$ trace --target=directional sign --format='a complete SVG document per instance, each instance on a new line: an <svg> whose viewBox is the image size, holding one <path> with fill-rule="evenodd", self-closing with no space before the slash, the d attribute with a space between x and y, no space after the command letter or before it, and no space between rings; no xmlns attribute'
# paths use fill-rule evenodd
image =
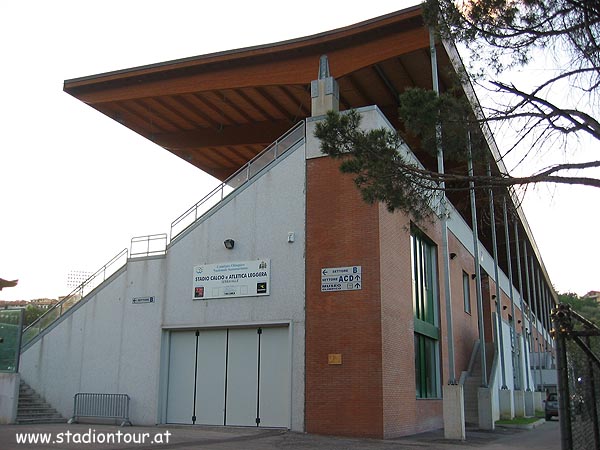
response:
<svg viewBox="0 0 600 450"><path fill-rule="evenodd" d="M347 267L323 268L321 270L321 292L343 291L354 290L362 290L362 266L349 266Z"/></svg>
<svg viewBox="0 0 600 450"><path fill-rule="evenodd" d="M155 297L153 296L149 296L151 297L135 297L132 299L132 303L135 304L142 304L155 303Z"/></svg>

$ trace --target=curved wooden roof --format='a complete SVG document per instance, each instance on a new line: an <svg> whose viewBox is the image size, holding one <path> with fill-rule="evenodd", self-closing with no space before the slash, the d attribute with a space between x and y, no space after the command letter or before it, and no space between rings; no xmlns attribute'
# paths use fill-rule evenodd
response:
<svg viewBox="0 0 600 450"><path fill-rule="evenodd" d="M377 104L393 124L397 125L397 96L408 86L432 87L428 30L423 26L421 8L417 6L346 27L302 38L271 44L216 53L85 77L65 81L63 90L210 174L222 180L231 174L299 120L310 116L310 82L318 77L319 57L324 53L328 56L331 73L340 84L340 110ZM440 65L449 65L449 59L441 45L438 56Z"/></svg>

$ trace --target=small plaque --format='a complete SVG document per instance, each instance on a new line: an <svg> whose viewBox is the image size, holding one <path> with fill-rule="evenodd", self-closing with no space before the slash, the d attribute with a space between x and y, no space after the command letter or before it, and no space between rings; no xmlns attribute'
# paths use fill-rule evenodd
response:
<svg viewBox="0 0 600 450"><path fill-rule="evenodd" d="M341 365L342 363L342 354L328 354L328 364L331 365Z"/></svg>

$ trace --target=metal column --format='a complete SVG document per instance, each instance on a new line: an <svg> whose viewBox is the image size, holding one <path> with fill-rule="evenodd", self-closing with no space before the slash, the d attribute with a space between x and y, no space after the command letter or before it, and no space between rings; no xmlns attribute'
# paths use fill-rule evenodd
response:
<svg viewBox="0 0 600 450"><path fill-rule="evenodd" d="M448 213L447 200L445 192L445 181L440 182L440 213L442 233L443 264L447 330L448 349L449 375L448 384L452 385L457 384L455 373L455 363L451 296L448 239ZM430 45L432 70L433 88L437 95L439 95L439 86L437 62L437 55L435 45L435 33L430 28ZM441 125L438 121L436 128L437 159L438 171L440 174L444 174L444 165L441 130Z"/></svg>
<svg viewBox="0 0 600 450"><path fill-rule="evenodd" d="M526 283L528 295L529 317L528 319L529 323L529 334L533 340L533 321L532 315L533 303L532 304L533 294L531 288L530 280L529 265L529 261L527 249L527 242L523 241L524 252L525 268ZM531 353L535 353L531 350L534 348L534 344L532 340L530 343L530 349ZM533 379L533 388L535 391L536 387L535 377Z"/></svg>
<svg viewBox="0 0 600 450"><path fill-rule="evenodd" d="M533 289L536 321L535 320L536 331L538 343L537 348L538 356L537 360L538 364L539 383L537 387L541 390L542 379L541 368L541 363L540 334L538 326L538 321L541 325L539 306L541 306L541 303L538 303L538 299L539 287L537 271L535 269L534 261L532 256L531 261L531 265L532 285Z"/></svg>
<svg viewBox="0 0 600 450"><path fill-rule="evenodd" d="M518 226L518 222L514 221L514 230L516 246L516 254L519 289L521 300L522 323L521 329L524 341L525 372L526 378L527 391L531 391L529 375L529 349L527 331L526 323L525 304L523 285L519 239Z"/></svg>
<svg viewBox="0 0 600 450"><path fill-rule="evenodd" d="M479 256L479 247L478 228L474 182L469 180L472 229L474 252L477 306L479 332L481 365L482 377L482 387L488 387L486 360L486 351L483 312L483 299L481 281L481 270ZM470 134L469 132L468 147L468 175L472 178L474 174L472 156Z"/></svg>
<svg viewBox="0 0 600 450"><path fill-rule="evenodd" d="M517 356L517 341L516 334L514 296L512 266L511 258L510 239L508 220L506 196L503 196L503 212L504 226L506 245L506 250L509 279L509 294L511 306L512 326L512 343L513 347L512 360L512 371L514 377L515 369L518 365L514 363ZM517 386L513 386L515 390L520 390L522 388L521 383L521 374L517 373L516 382L517 380Z"/></svg>
<svg viewBox="0 0 600 450"><path fill-rule="evenodd" d="M499 280L499 274L498 257L496 233L495 213L493 192L491 188L488 189L489 195L490 215L492 238L494 265L496 293L496 305L497 315L498 331L499 335L498 339L502 376L502 384L501 389L507 389L506 380L506 373L504 352L503 331L501 309L501 298ZM488 177L491 176L491 171L489 163L487 171Z"/></svg>

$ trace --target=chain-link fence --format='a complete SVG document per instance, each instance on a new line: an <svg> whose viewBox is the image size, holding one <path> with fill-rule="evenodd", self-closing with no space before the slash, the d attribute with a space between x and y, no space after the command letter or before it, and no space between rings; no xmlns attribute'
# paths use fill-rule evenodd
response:
<svg viewBox="0 0 600 450"><path fill-rule="evenodd" d="M600 329L574 311L566 304L560 304L552 313L554 328L553 332L557 349L558 391L559 397L559 417L561 424L561 432L562 450L586 450L595 449L600 450L599 416L600 408Z"/></svg>

